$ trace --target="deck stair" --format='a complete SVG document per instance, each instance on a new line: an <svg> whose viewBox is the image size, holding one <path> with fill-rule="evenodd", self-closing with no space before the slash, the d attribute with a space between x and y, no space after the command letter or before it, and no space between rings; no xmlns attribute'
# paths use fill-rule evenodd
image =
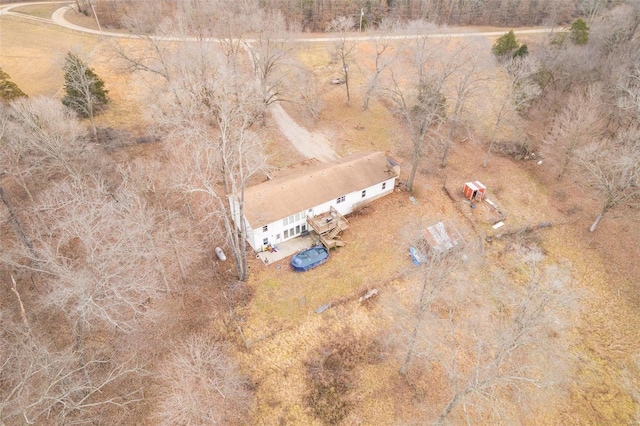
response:
<svg viewBox="0 0 640 426"><path fill-rule="evenodd" d="M314 217L308 217L307 220L309 226L319 237L320 242L328 249L344 246L346 244L340 239L340 234L349 228L348 221L334 207L330 207L330 211Z"/></svg>

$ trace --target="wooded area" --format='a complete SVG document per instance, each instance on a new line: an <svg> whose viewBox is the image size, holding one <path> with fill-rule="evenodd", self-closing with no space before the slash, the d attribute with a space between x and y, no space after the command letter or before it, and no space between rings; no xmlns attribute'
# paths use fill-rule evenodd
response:
<svg viewBox="0 0 640 426"><path fill-rule="evenodd" d="M640 421L640 306L636 260L640 196L640 5L630 1L443 0L311 1L161 0L152 8L142 1L94 0L96 12L105 25L127 29L135 38L102 38L90 52L70 49L60 63L59 96L45 96L13 83L0 105L0 421L6 424L517 424L581 423L630 424ZM337 156L363 150L382 150L400 161L402 184L390 195L354 212L344 243L323 266L296 276L283 262L264 266L246 242L246 226L239 225L246 187L272 178L307 159L284 137L272 113L273 104L281 104L298 123L329 138ZM486 204L466 201L453 185L481 177L494 201L509 207L499 214L508 226L500 234L480 212ZM452 37L442 25L564 26L542 35L507 32L501 37ZM448 251L435 251L425 238L424 229L447 218L459 225L463 238ZM330 31L333 40L312 43L295 40L304 31ZM426 260L414 266L407 253L410 246ZM81 12L92 13L89 0L76 1ZM229 258L223 262L213 254L221 246ZM11 77L19 58L6 60Z"/></svg>
<svg viewBox="0 0 640 426"><path fill-rule="evenodd" d="M318 32L325 31L332 20L345 16L359 22L362 17L362 30L370 30L376 28L385 19L396 19L404 21L423 20L439 25L459 25L522 26L533 25L566 24L579 15L591 17L600 13L610 2L606 0L574 0L552 1L530 0L484 0L468 1L446 0L260 0L258 3L261 9L282 14L289 28L299 28L303 31ZM96 10L105 25L119 26L122 17L134 8L145 7L145 2L134 0L93 0ZM202 2L191 2L189 7L195 9L202 15L216 15L218 9L225 9L233 3L238 6L249 3L242 1L221 0L209 3L213 6L209 7ZM157 0L154 13L164 16L181 7L178 0ZM88 14L92 13L89 0L78 0L81 10Z"/></svg>

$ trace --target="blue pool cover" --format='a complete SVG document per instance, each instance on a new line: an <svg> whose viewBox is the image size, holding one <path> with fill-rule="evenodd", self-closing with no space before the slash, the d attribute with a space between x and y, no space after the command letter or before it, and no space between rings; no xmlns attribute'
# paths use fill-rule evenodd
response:
<svg viewBox="0 0 640 426"><path fill-rule="evenodd" d="M329 255L328 250L322 246L314 246L295 255L291 261L291 267L296 271L301 272L306 271L322 264L328 259Z"/></svg>

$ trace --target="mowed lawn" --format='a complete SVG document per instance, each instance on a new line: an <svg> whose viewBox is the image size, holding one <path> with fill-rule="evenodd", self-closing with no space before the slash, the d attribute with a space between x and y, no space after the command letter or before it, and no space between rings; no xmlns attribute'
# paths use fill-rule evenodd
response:
<svg viewBox="0 0 640 426"><path fill-rule="evenodd" d="M63 73L61 69L61 64L65 54L69 50L74 50L87 54L93 50L100 41L97 37L80 35L39 25L14 21L3 18L0 22L0 67L11 76L12 80L29 96L42 95L59 95L63 85Z"/></svg>

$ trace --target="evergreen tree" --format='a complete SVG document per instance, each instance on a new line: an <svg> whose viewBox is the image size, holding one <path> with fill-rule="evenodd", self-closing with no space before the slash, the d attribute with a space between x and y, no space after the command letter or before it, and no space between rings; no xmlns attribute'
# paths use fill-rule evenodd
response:
<svg viewBox="0 0 640 426"><path fill-rule="evenodd" d="M507 55L512 55L520 46L512 29L511 31L499 37L496 41L492 48L492 52L498 57L503 57Z"/></svg>
<svg viewBox="0 0 640 426"><path fill-rule="evenodd" d="M10 101L19 97L27 96L15 83L10 80L10 76L0 68L0 100Z"/></svg>
<svg viewBox="0 0 640 426"><path fill-rule="evenodd" d="M528 48L527 44L522 44L513 54L513 58L519 57L523 57L527 55L528 55Z"/></svg>
<svg viewBox="0 0 640 426"><path fill-rule="evenodd" d="M577 45L583 45L587 43L589 38L589 29L586 23L583 19L579 18L570 26L570 38L573 43Z"/></svg>
<svg viewBox="0 0 640 426"><path fill-rule="evenodd" d="M89 119L91 123L94 135L97 133L94 121L94 116L102 111L108 102L107 91L104 87L104 81L76 54L72 52L68 52L63 66L65 82L64 88L65 92L62 103L73 110L80 116Z"/></svg>

